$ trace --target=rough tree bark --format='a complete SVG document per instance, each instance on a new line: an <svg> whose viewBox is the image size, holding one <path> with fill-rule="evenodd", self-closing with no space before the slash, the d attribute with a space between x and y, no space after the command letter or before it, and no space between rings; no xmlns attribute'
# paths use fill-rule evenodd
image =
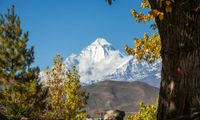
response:
<svg viewBox="0 0 200 120"><path fill-rule="evenodd" d="M161 81L159 97L159 105L158 109L157 120L200 120L200 0L175 0L172 6L172 13L165 13L164 19L161 21L156 17L156 22L158 26L158 30L161 37L162 48L161 50L162 62ZM157 0L148 0L152 8L159 9L162 11L165 9L164 6L161 8L159 8Z"/></svg>

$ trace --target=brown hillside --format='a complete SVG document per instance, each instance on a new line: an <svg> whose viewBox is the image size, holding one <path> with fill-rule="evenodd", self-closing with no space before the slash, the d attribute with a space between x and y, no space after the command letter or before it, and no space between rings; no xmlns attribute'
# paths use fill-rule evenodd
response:
<svg viewBox="0 0 200 120"><path fill-rule="evenodd" d="M151 104L155 104L155 100L158 96L159 89L151 86L147 84L140 82L137 81L133 82L110 81L104 81L92 85L86 86L83 87L83 89L87 91L89 94L90 95L86 109L89 113L90 115L94 116L95 112L98 111L104 111L108 109L117 109L122 110L126 112L135 112L138 110L138 106L141 101Z"/></svg>

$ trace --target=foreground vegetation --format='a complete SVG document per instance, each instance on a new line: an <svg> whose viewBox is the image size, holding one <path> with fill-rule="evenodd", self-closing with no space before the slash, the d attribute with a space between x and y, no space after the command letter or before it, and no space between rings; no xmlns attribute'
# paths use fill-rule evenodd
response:
<svg viewBox="0 0 200 120"><path fill-rule="evenodd" d="M49 100L50 108L48 112L48 117L51 117L48 119L56 119L75 120L82 120L86 118L87 114L84 108L87 102L88 96L89 95L85 92L80 90L81 85L80 82L79 77L75 68L76 67L71 68L73 69L66 72L62 69L63 66L63 58L59 55L57 55L54 59L54 65L52 69L46 71L46 79L49 89Z"/></svg>
<svg viewBox="0 0 200 120"><path fill-rule="evenodd" d="M152 105L144 104L143 102L141 103L140 104L139 111L130 116L127 117L128 120L156 120L157 112L157 105Z"/></svg>
<svg viewBox="0 0 200 120"><path fill-rule="evenodd" d="M72 70L66 71L63 76L62 65L62 59L59 55L55 57L54 61L54 65L52 69L46 71L46 79L47 83L42 82L39 75L40 71L38 67L32 67L32 63L34 62L34 47L29 48L27 47L28 37L28 32L23 33L20 22L20 18L14 13L14 5L10 11L10 8L5 16L1 15L0 22L0 87L0 119L20 120L22 119L39 120L37 119L46 120L56 119L71 120L81 120L85 118L87 114L84 110L84 107L88 98L88 94L80 90L80 82L79 77L75 68L72 68Z"/></svg>
<svg viewBox="0 0 200 120"><path fill-rule="evenodd" d="M147 15L139 14L134 10L131 12L138 22L144 22L154 20L156 24L152 24L152 29L158 29L159 33L154 33L152 37L144 33L144 37L140 39L135 39L136 48L134 49L127 46L125 48L128 53L132 55L136 55L139 61L143 59L153 63L157 58L162 57L163 61L162 78L157 119L159 120L174 119L199 119L199 99L200 90L199 75L197 74L199 71L199 38L199 33L200 23L198 22L199 18L199 10L200 2L196 0L184 0L180 1L176 0L160 0L159 2L155 0L143 0L141 7L149 9L150 11ZM60 117L60 119L83 119L87 113L83 109L86 103L87 98L87 94L78 90L80 88L80 83L79 78L75 69L69 70L63 79L58 78L60 73L54 71L55 67L47 72L47 76L50 75L48 84L46 85L41 82L41 78L39 76L40 71L38 67L32 67L32 63L34 62L34 51L33 47L27 49L28 33L23 33L22 31L19 17L14 12L14 6L10 12L10 9L5 17L1 16L0 21L0 104L0 113L8 119L22 119L26 118L33 119L42 119ZM140 108L140 112L136 114L134 119L139 118L137 119L155 118L155 114L156 108L144 105ZM54 61L56 66L62 66L58 61L62 61L58 55ZM59 98L59 95L63 95L65 98ZM107 0L111 4L113 0ZM79 85L75 85L76 81ZM61 68L58 68L62 73ZM66 81L59 81L64 79Z"/></svg>
<svg viewBox="0 0 200 120"><path fill-rule="evenodd" d="M33 67L31 66L34 61L34 47L29 48L27 47L28 37L28 32L23 33L20 22L20 18L14 13L14 5L11 10L9 9L6 16L1 15L0 22L0 84L0 118L8 119L12 120L31 119L37 119L48 120L52 119L75 120L82 120L86 118L87 114L84 108L87 102L88 94L80 90L81 84L75 67L68 71L63 71L63 59L59 54L54 58L53 65L52 69L47 69L45 73L45 80L41 80L40 75L39 76L40 71L38 67ZM136 120L144 118L145 120L147 117L154 119L155 115L156 108L142 104L139 112L130 118Z"/></svg>

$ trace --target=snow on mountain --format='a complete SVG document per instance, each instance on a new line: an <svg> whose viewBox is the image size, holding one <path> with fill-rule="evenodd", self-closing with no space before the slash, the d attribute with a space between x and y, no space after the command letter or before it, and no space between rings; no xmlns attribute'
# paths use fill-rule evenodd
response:
<svg viewBox="0 0 200 120"><path fill-rule="evenodd" d="M155 63L151 64L148 63L143 61L143 62L138 63L135 57L131 56L124 55L118 50L113 47L111 43L109 43L106 39L100 38L98 38L91 44L87 47L83 49L79 55L77 55L73 54L66 58L64 62L65 66L64 69L67 70L71 68L72 66L76 66L78 69L80 77L81 82L85 84L89 84L100 81L106 80L127 81L141 81L149 84L156 87L159 87L160 81L161 60L157 60Z"/></svg>
<svg viewBox="0 0 200 120"><path fill-rule="evenodd" d="M65 68L70 69L74 66L77 66L79 63L79 56L78 56L75 54L71 54L69 57L68 56L64 62Z"/></svg>

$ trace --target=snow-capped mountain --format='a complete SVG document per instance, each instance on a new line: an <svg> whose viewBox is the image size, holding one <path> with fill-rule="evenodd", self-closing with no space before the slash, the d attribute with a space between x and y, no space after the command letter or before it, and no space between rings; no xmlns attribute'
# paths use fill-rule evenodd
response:
<svg viewBox="0 0 200 120"><path fill-rule="evenodd" d="M79 55L73 54L66 58L64 62L65 66L64 65L64 70L68 70L69 69L73 66L77 66L79 73L81 82L85 84L89 84L100 81L106 80L127 81L141 81L149 84L156 87L159 87L160 83L161 60L157 60L154 64L150 64L146 62L142 62L138 63L135 57L131 56L124 55L118 50L113 47L111 43L107 42L107 40L102 38L98 38L91 44L87 47L82 50Z"/></svg>

